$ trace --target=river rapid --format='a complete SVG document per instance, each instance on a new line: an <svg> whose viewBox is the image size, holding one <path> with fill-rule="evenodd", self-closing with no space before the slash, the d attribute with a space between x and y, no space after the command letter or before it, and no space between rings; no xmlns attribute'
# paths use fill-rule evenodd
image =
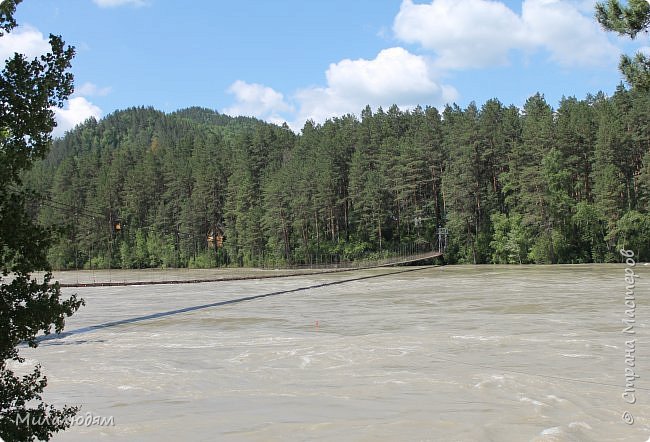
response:
<svg viewBox="0 0 650 442"><path fill-rule="evenodd" d="M66 322L67 337L43 341L37 350L22 349L29 365L40 361L49 381L45 399L56 404L83 405L75 426L53 438L57 441L295 440L350 441L647 441L650 437L650 346L647 333L650 316L650 266L636 265L633 335L625 332L625 264L606 265L401 267L274 279L178 285L66 288L63 294L78 293L88 304ZM625 401L626 351L633 340L634 374L631 384L636 404ZM269 296L225 304L220 302L265 294ZM101 417L113 425L97 425Z"/></svg>

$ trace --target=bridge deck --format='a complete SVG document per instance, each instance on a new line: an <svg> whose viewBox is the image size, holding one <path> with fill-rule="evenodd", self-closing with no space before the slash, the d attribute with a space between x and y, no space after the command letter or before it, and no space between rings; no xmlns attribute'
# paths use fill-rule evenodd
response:
<svg viewBox="0 0 650 442"><path fill-rule="evenodd" d="M389 262L379 264L368 267L385 267L390 266L411 264L423 261L427 261L443 256L443 253L439 252L427 252L425 253L417 254L404 257L400 257L388 260Z"/></svg>
<svg viewBox="0 0 650 442"><path fill-rule="evenodd" d="M408 265L432 260L443 255L441 252L428 252L406 256L403 256L381 260L344 263L336 265L322 266L306 266L298 268L282 269L287 271L280 274L248 275L226 275L218 277L200 278L166 279L162 278L157 280L102 281L67 283L60 283L60 287L99 287L145 285L184 284L218 282L244 280L254 280L312 275L321 274L347 272L366 269Z"/></svg>

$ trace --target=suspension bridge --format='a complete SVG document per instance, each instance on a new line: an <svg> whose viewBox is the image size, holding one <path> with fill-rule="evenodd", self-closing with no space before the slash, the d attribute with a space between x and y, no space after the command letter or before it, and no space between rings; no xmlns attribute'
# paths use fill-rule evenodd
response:
<svg viewBox="0 0 650 442"><path fill-rule="evenodd" d="M443 251L422 251L416 253L402 254L381 259L348 261L334 264L321 264L305 265L272 270L268 269L252 269L252 271L258 270L267 271L263 274L254 274L236 275L230 274L218 275L220 269L213 269L209 276L203 277L186 277L166 278L164 270L159 273L160 279L155 278L137 279L138 271L130 271L136 275L136 279L122 280L116 275L114 280L110 271L104 273L108 280L97 281L94 272L92 281L63 282L59 284L61 288L70 287L105 287L147 285L211 283L242 280L252 280L290 277L331 273L338 273L377 268L417 265L432 263L437 259L443 257Z"/></svg>

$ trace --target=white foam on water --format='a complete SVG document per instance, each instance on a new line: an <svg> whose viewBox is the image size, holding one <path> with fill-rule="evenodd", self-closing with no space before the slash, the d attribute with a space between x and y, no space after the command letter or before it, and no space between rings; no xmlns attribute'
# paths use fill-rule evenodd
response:
<svg viewBox="0 0 650 442"><path fill-rule="evenodd" d="M562 353L561 356L573 358L592 358L593 356L594 355L582 354L566 354Z"/></svg>
<svg viewBox="0 0 650 442"><path fill-rule="evenodd" d="M407 384L404 381L395 379L387 379L389 380L374 381L374 384L384 385L387 384L398 384L396 385Z"/></svg>
<svg viewBox="0 0 650 442"><path fill-rule="evenodd" d="M302 361L300 365L300 368L303 369L310 365L311 363L311 357L309 356L302 356L301 359Z"/></svg>
<svg viewBox="0 0 650 442"><path fill-rule="evenodd" d="M455 335L451 337L455 339L470 340L475 340L484 342L491 341L498 341L502 339L502 337L500 336L484 336L464 335Z"/></svg>
<svg viewBox="0 0 650 442"><path fill-rule="evenodd" d="M496 386L500 388L504 386L505 377L503 376L497 375L493 375L487 379L479 382L474 385L475 388L479 388L480 389L487 385L488 386L496 385Z"/></svg>
<svg viewBox="0 0 650 442"><path fill-rule="evenodd" d="M585 422L572 422L567 426L572 429L576 428L580 428L588 430L592 430L592 427L588 424Z"/></svg>
<svg viewBox="0 0 650 442"><path fill-rule="evenodd" d="M548 407L548 404L546 404L542 402L523 396L519 398L521 402L527 402L539 407L545 406L543 407Z"/></svg>
<svg viewBox="0 0 650 442"><path fill-rule="evenodd" d="M540 435L545 436L555 436L563 434L562 428L558 427L551 427L544 430L540 433Z"/></svg>
<svg viewBox="0 0 650 442"><path fill-rule="evenodd" d="M236 356L226 359L227 362L233 363L237 363L239 364L244 363L245 360L249 358L250 354L250 352L249 351L245 351Z"/></svg>

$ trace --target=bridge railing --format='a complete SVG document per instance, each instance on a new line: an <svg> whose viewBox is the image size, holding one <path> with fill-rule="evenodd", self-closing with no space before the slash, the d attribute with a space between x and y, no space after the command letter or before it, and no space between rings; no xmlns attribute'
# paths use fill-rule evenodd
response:
<svg viewBox="0 0 650 442"><path fill-rule="evenodd" d="M262 258L259 262L259 267L266 269L271 268L294 269L316 269L339 268L358 268L386 266L403 262L415 261L427 259L434 257L438 254L437 244L427 243L409 243L386 249L369 253L364 256L359 256L352 258L347 258L340 254L311 254L302 262L298 263L276 262L271 262Z"/></svg>

